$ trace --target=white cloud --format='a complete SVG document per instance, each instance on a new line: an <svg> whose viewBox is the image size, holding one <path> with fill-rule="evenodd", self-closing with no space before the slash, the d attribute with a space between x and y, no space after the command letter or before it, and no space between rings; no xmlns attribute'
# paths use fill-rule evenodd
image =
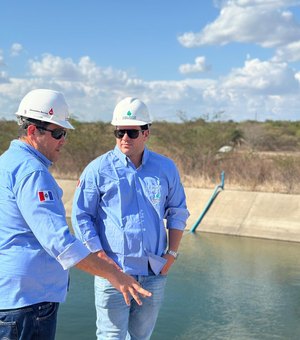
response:
<svg viewBox="0 0 300 340"><path fill-rule="evenodd" d="M204 56L200 56L195 59L195 63L193 64L184 64L179 66L179 69L180 73L184 74L195 73L202 73L210 70L211 68L211 66L206 64L206 59Z"/></svg>
<svg viewBox="0 0 300 340"><path fill-rule="evenodd" d="M233 88L239 91L247 91L252 94L269 95L274 95L299 92L299 84L296 80L294 71L290 68L287 63L278 63L270 61L261 61L258 59L253 59L251 60L246 60L243 68L234 69L223 81L223 87L233 89Z"/></svg>
<svg viewBox="0 0 300 340"><path fill-rule="evenodd" d="M262 61L257 58L251 58L248 53L243 67L232 69L230 73L213 84L203 91L203 100L208 107L223 108L227 113L227 117L234 119L253 119L259 113L260 119L299 119L300 72L294 71L287 62L296 62L300 60L300 25L296 22L292 13L288 10L289 6L300 6L299 0L226 0L215 0L214 4L220 8L220 14L215 21L207 25L204 29L197 33L191 32L184 34L177 39L184 47L196 47L206 45L225 45L231 42L256 44L264 48L275 48L275 56L268 61Z"/></svg>
<svg viewBox="0 0 300 340"><path fill-rule="evenodd" d="M37 77L48 78L53 78L69 80L76 80L80 78L79 75L78 67L71 58L62 59L62 58L48 54L44 54L41 61L39 60L29 60L29 64L32 75Z"/></svg>
<svg viewBox="0 0 300 340"><path fill-rule="evenodd" d="M296 72L298 73L295 73L295 79L297 79L297 80L300 84L300 72Z"/></svg>
<svg viewBox="0 0 300 340"><path fill-rule="evenodd" d="M282 61L293 62L300 61L300 40L287 44L287 45L277 49L275 55L273 59L275 61Z"/></svg>
<svg viewBox="0 0 300 340"><path fill-rule="evenodd" d="M30 60L30 69L32 73L27 75L25 79L11 78L7 84L0 84L0 106L5 103L6 117L8 112L12 113L12 118L22 97L33 88L50 88L64 92L70 107L71 114L80 120L87 121L100 120L109 121L114 107L119 100L130 95L139 97L148 104L154 119L164 119L176 121L176 112L182 109L196 118L198 108L202 111L202 91L214 81L196 79L180 81L153 81L147 82L141 79L130 76L127 72L110 68L100 68L88 57L81 58L78 63L69 58L65 59L47 54L40 59Z"/></svg>
<svg viewBox="0 0 300 340"><path fill-rule="evenodd" d="M109 84L117 78L119 83L125 84L128 78L127 73L123 71L114 69L110 67L106 68L102 68L98 66L87 56L81 57L78 63L74 62L71 58L64 59L60 57L49 54L44 54L41 60L38 59L29 61L31 73L35 76L45 78L54 78L67 81L80 81L95 85L104 86L109 83Z"/></svg>
<svg viewBox="0 0 300 340"><path fill-rule="evenodd" d="M17 56L22 52L23 48L23 46L22 45L18 43L14 43L11 47L11 55L13 56Z"/></svg>
<svg viewBox="0 0 300 340"><path fill-rule="evenodd" d="M9 82L9 79L7 73L3 71L0 71L0 83L5 83Z"/></svg>
<svg viewBox="0 0 300 340"><path fill-rule="evenodd" d="M5 65L3 53L3 52L0 48L0 66L1 66Z"/></svg>
<svg viewBox="0 0 300 340"><path fill-rule="evenodd" d="M0 71L0 83L7 83L9 81L7 73L4 71ZM2 66L6 66L6 64L4 60L3 52L4 51L0 50L0 67Z"/></svg>
<svg viewBox="0 0 300 340"><path fill-rule="evenodd" d="M220 2L221 9L219 17L213 22L207 25L202 31L197 33L191 32L185 33L177 38L184 47L195 47L205 45L224 45L231 42L250 43L254 43L264 47L276 47L298 40L300 35L300 26L295 22L291 12L281 9L295 4L299 4L299 1L288 1L242 0Z"/></svg>
<svg viewBox="0 0 300 340"><path fill-rule="evenodd" d="M72 116L83 121L93 121L98 120L109 121L114 107L118 101L126 96L137 96L147 103L154 120L178 121L178 111L183 111L188 119L206 116L212 117L215 112L221 112L225 111L221 118L238 120L253 119L257 114L260 119L299 119L299 97L300 72L293 71L286 62L262 61L248 56L243 67L234 69L225 77L217 79L199 79L195 78L176 81L146 81L131 75L127 71L115 69L111 67L106 68L100 67L88 56L83 57L77 62L70 58L63 58L48 54L30 61L30 73L24 78L9 78L7 74L0 73L0 117L10 117L14 119L14 114L21 99L26 93L34 88L50 88L64 92L70 107Z"/></svg>
<svg viewBox="0 0 300 340"><path fill-rule="evenodd" d="M236 120L253 119L257 116L261 119L299 119L299 96L300 92L299 81L299 74L290 69L286 63L263 62L257 59L246 60L243 68L234 69L227 77L221 79L205 91L203 96L206 103L215 104L216 107L221 107L225 110L227 117Z"/></svg>

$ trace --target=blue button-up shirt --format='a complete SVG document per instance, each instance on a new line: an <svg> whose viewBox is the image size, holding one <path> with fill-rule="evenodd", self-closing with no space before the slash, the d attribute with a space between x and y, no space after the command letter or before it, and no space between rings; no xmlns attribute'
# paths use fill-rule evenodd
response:
<svg viewBox="0 0 300 340"><path fill-rule="evenodd" d="M62 191L48 170L51 163L44 155L29 145L18 140L14 140L7 151L0 158L0 296L0 309L8 309L21 307L44 301L55 302L61 302L65 300L68 283L68 268L74 265L90 253L84 245L72 235L69 232L65 217L65 211L62 201Z"/></svg>
<svg viewBox="0 0 300 340"><path fill-rule="evenodd" d="M163 255L167 245L166 228L183 230L186 225L186 221L189 215L186 205L185 193L181 183L178 171L173 161L163 156L153 152L145 148L141 166L137 169L127 156L116 146L115 149L99 157L90 163L81 175L78 186L75 192L72 215L72 223L76 235L87 247L90 251L95 252L103 249L126 273L134 275L148 275L148 263L157 275L165 264Z"/></svg>

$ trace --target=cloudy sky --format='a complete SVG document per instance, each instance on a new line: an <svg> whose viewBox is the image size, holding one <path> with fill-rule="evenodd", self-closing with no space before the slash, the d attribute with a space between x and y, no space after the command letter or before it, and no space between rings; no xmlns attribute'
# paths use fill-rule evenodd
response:
<svg viewBox="0 0 300 340"><path fill-rule="evenodd" d="M82 121L109 121L114 107L118 101L127 96L139 97L147 104L154 120L180 121L184 119L192 120L198 118L228 120L300 120L300 0L84 0L1 0L0 8L0 119L12 119L20 101L27 92L35 88L50 88L63 92L69 104L72 117Z"/></svg>

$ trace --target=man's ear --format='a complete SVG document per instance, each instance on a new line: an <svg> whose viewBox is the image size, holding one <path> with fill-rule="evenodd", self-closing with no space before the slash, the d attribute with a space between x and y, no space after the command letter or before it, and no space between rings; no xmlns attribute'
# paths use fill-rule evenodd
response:
<svg viewBox="0 0 300 340"><path fill-rule="evenodd" d="M36 130L37 129L35 125L29 125L27 128L27 136L34 135L34 134Z"/></svg>
<svg viewBox="0 0 300 340"><path fill-rule="evenodd" d="M148 129L149 130L145 130L144 132L144 136L147 140L150 136L150 130Z"/></svg>

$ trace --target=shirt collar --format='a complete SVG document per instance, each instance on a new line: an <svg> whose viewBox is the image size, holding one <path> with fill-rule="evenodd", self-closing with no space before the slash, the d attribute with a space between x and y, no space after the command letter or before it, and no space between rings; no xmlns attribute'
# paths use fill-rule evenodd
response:
<svg viewBox="0 0 300 340"><path fill-rule="evenodd" d="M128 166L128 160L127 156L123 153L121 151L118 147L117 144L114 149L114 153L118 158L124 165L124 166ZM149 150L145 147L144 149L142 161L142 165L144 165L147 161L149 157Z"/></svg>
<svg viewBox="0 0 300 340"><path fill-rule="evenodd" d="M127 156L121 152L121 151L117 145L116 145L114 149L114 153L117 157L123 164L125 166L127 166Z"/></svg>
<svg viewBox="0 0 300 340"><path fill-rule="evenodd" d="M146 164L147 161L149 157L149 153L150 154L148 149L145 147L144 150L142 161L142 165Z"/></svg>
<svg viewBox="0 0 300 340"><path fill-rule="evenodd" d="M15 147L22 149L32 154L40 160L47 168L51 166L52 164L52 163L49 159L36 149L27 143L20 140L13 140L11 143L12 146Z"/></svg>

